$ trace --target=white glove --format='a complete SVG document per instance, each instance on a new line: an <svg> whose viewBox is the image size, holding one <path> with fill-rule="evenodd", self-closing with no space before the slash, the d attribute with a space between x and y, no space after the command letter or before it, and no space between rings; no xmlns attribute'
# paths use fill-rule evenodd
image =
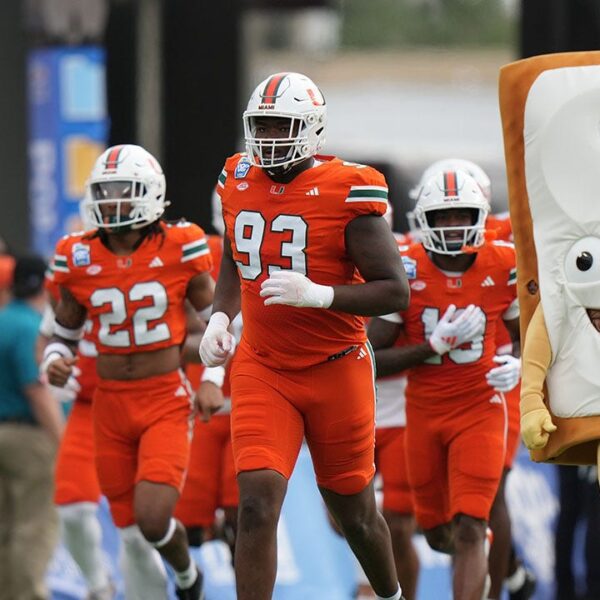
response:
<svg viewBox="0 0 600 600"><path fill-rule="evenodd" d="M234 337L228 330L230 319L224 312L217 312L211 316L201 341L199 349L199 354L203 364L207 367L214 367L223 365L234 352L236 343Z"/></svg>
<svg viewBox="0 0 600 600"><path fill-rule="evenodd" d="M459 346L466 342L472 341L483 334L485 327L485 316L482 310L477 306L471 304L455 318L453 319L456 312L456 306L451 304L438 322L429 339L429 343L434 351L438 354L442 355Z"/></svg>
<svg viewBox="0 0 600 600"><path fill-rule="evenodd" d="M276 304L281 304L299 307L330 308L334 297L333 287L316 284L302 274L288 270L280 270L275 272L261 284L260 297L268 297L264 302L265 306Z"/></svg>
<svg viewBox="0 0 600 600"><path fill-rule="evenodd" d="M497 391L504 392L508 392L515 388L520 379L521 373L521 359L508 354L504 355L497 355L493 358L494 362L501 365L492 369L486 373L487 383Z"/></svg>

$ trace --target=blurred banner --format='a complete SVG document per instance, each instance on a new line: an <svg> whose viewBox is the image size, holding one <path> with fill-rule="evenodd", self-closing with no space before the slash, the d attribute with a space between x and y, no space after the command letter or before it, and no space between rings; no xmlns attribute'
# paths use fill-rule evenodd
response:
<svg viewBox="0 0 600 600"><path fill-rule="evenodd" d="M359 577L355 562L345 541L334 533L328 523L322 501L318 492L308 450L303 447L290 483L278 531L278 573L273 599L278 600L348 600L354 599ZM538 585L533 600L547 600L554 597L554 528L558 507L556 479L554 465L532 463L522 448L508 481L508 500L513 522L513 532L519 553L538 577ZM205 572L206 600L235 600L235 582L229 549L224 542L210 541L201 546L193 556ZM451 600L450 557L430 550L423 536L415 538L421 564L418 600ZM53 592L52 600L77 600L85 598L85 587L79 570L64 547L60 546L56 553L49 575L49 584ZM106 505L102 504L100 510L104 539L105 558L118 590L117 599L123 599L122 579L118 571L118 538ZM583 550L580 538L574 555L580 556Z"/></svg>
<svg viewBox="0 0 600 600"><path fill-rule="evenodd" d="M36 49L30 53L28 63L29 140L28 144L29 166L29 194L31 245L34 250L46 257L52 256L56 241L66 233L82 229L78 204L84 193L84 185L94 161L105 147L108 127L105 87L105 53L98 46L82 47L59 47Z"/></svg>

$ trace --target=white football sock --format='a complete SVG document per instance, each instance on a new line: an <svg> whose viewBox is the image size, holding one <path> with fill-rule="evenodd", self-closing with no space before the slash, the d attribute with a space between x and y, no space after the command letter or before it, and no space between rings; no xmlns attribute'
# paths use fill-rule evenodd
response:
<svg viewBox="0 0 600 600"><path fill-rule="evenodd" d="M82 572L90 591L96 591L109 586L109 576L107 568L103 560L101 527L97 517L98 505L92 502L81 502L56 506L60 516L65 544L70 553Z"/></svg>
<svg viewBox="0 0 600 600"><path fill-rule="evenodd" d="M179 572L174 570L175 579L177 587L181 589L186 589L192 586L196 580L197 574L197 570L196 565L194 561L190 555L190 563L187 569L183 571Z"/></svg>
<svg viewBox="0 0 600 600"><path fill-rule="evenodd" d="M376 599L379 600L400 600L402 595L402 593L400 585L398 585L398 591L393 595L389 597L385 597L377 596L376 594Z"/></svg>
<svg viewBox="0 0 600 600"><path fill-rule="evenodd" d="M509 592L516 592L522 587L525 582L526 578L526 571L523 565L518 565L518 566L514 573L505 579L505 584Z"/></svg>
<svg viewBox="0 0 600 600"><path fill-rule="evenodd" d="M119 529L120 536L123 544L120 562L125 584L125 600L164 600L167 596L167 576L165 567L161 557L157 550L151 546L143 536L137 525Z"/></svg>

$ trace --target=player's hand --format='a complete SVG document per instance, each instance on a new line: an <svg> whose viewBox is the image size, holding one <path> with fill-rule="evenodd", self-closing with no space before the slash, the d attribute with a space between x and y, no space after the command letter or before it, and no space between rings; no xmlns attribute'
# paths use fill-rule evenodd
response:
<svg viewBox="0 0 600 600"><path fill-rule="evenodd" d="M199 353L203 364L208 367L213 367L222 365L232 356L235 349L235 338L227 329L230 321L228 316L222 312L217 312L211 316L201 341L199 349Z"/></svg>
<svg viewBox="0 0 600 600"><path fill-rule="evenodd" d="M201 382L194 399L194 407L203 422L209 422L212 415L222 408L224 404L224 397L221 388L211 381L204 381Z"/></svg>
<svg viewBox="0 0 600 600"><path fill-rule="evenodd" d="M451 304L438 322L429 339L429 342L432 348L437 354L442 355L459 346L464 343L472 341L483 334L485 327L485 316L483 312L479 307L472 304L455 316L457 310L455 305Z"/></svg>
<svg viewBox="0 0 600 600"><path fill-rule="evenodd" d="M487 383L497 391L502 392L509 392L517 386L521 376L521 360L509 354L498 355L493 358L494 362L501 365L492 369L486 373Z"/></svg>
<svg viewBox="0 0 600 600"><path fill-rule="evenodd" d="M260 297L266 297L264 302L265 306L280 304L299 307L329 308L333 300L334 292L332 287L314 283L306 276L290 270L278 270L262 283Z"/></svg>
<svg viewBox="0 0 600 600"><path fill-rule="evenodd" d="M73 374L73 371L77 358L60 357L47 364L44 369L47 375L48 383L53 386L59 387L61 388L65 386Z"/></svg>
<svg viewBox="0 0 600 600"><path fill-rule="evenodd" d="M550 434L558 429L552 421L549 411L545 408L539 408L521 416L521 436L526 447L531 450L540 449L546 446Z"/></svg>
<svg viewBox="0 0 600 600"><path fill-rule="evenodd" d="M77 366L73 366L72 374L65 383L64 387L50 386L52 394L59 403L69 403L74 401L81 390L81 386L76 378L81 375L81 371Z"/></svg>

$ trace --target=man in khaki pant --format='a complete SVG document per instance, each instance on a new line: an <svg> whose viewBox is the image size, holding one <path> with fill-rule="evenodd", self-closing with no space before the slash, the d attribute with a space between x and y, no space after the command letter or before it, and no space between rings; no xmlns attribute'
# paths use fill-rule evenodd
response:
<svg viewBox="0 0 600 600"><path fill-rule="evenodd" d="M16 261L12 287L13 299L0 312L0 600L42 600L48 597L44 582L46 573L58 536L58 523L53 503L53 480L54 460L63 425L60 409L46 386L39 381L35 347L41 315L45 302L43 287L45 263L37 257L26 257Z"/></svg>

